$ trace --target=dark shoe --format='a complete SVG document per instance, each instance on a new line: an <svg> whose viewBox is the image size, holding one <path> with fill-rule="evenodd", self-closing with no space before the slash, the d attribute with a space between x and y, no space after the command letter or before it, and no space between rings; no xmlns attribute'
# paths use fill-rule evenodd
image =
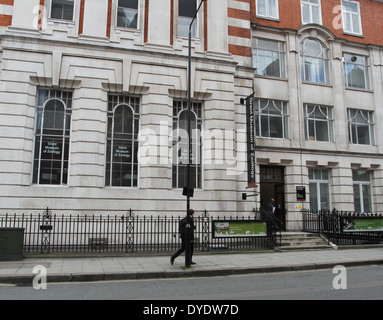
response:
<svg viewBox="0 0 383 320"><path fill-rule="evenodd" d="M192 261L191 264L191 265L195 265L196 263Z"/></svg>
<svg viewBox="0 0 383 320"><path fill-rule="evenodd" d="M171 265L174 265L174 258L172 257L171 256L170 261Z"/></svg>

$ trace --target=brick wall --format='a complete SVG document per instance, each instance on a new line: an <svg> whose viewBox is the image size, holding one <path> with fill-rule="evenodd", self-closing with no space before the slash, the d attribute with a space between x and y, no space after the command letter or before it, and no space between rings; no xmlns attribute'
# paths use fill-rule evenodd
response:
<svg viewBox="0 0 383 320"><path fill-rule="evenodd" d="M5 7L1 8L0 9L0 26L7 26L11 25L12 21L12 15L8 13L11 12L11 9L6 7L7 6L13 6L14 0L0 0L0 5Z"/></svg>
<svg viewBox="0 0 383 320"><path fill-rule="evenodd" d="M341 0L321 0L322 18L323 26L333 32L336 37L345 39L356 42L365 43L371 43L383 45L383 36L381 32L383 29L383 3L369 0L359 0L362 23L362 36L355 36L344 34L343 29L334 27L334 21L339 23L341 16L340 8ZM256 17L255 0L250 0L254 2L251 13L252 21L265 26L270 26L280 28L298 29L301 25L301 0L293 0L289 1L279 0L279 20L277 21Z"/></svg>

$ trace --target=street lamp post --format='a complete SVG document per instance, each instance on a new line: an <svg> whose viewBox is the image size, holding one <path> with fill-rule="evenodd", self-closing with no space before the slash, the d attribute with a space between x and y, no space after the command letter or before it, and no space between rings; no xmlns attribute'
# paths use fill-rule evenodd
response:
<svg viewBox="0 0 383 320"><path fill-rule="evenodd" d="M192 191L191 182L191 173L192 151L191 124L191 46L192 28L193 24L202 5L205 0L201 0L199 5L189 26L188 41L188 103L188 151L189 157L187 167L187 188L186 192L187 200L187 218L189 219L188 213L190 209L190 200ZM191 227L189 221L186 226L185 253L185 267L190 269L191 263Z"/></svg>

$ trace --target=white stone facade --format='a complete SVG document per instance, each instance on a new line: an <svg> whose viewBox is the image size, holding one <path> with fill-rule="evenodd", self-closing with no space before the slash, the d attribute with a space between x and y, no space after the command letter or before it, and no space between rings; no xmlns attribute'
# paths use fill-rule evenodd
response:
<svg viewBox="0 0 383 320"><path fill-rule="evenodd" d="M174 188L173 177L173 102L187 99L187 37L177 35L178 0L138 1L137 28L117 27L117 1L98 0L74 1L73 17L71 21L51 19L51 0L45 0L43 9L40 0L14 0L14 6L3 5L0 9L12 15L12 24L0 28L0 213L41 213L47 206L56 213L73 214L123 213L131 209L138 214L182 214L187 206L181 188ZM202 145L201 188L195 190L191 205L198 213L207 210L213 215L249 215L266 200L259 197L243 201L241 197L247 186L246 141L246 114L239 100L255 92L256 98L283 101L288 104L288 134L285 138L256 137L256 166L258 189L267 187L261 179L261 168L283 167L283 183L280 190L284 208L287 229L301 229L301 210L310 208L309 169L325 169L329 171L328 183L331 208L354 211L354 191L353 170L365 170L371 173L370 187L373 211L383 211L383 143L382 139L383 107L383 47L378 45L365 45L340 40L324 27L313 25L303 26L297 31L251 25L250 19L233 16L232 11L251 13L250 1L208 0L202 6L198 16L198 35L192 42L191 94L194 101L202 104ZM71 91L73 96L72 101L67 184L51 185L35 183L33 179L36 139L38 93L40 89ZM139 97L139 126L138 183L130 187L106 186L106 174L108 127L108 97L112 94ZM285 43L286 75L283 79L255 75L251 57L234 53L233 46L247 47L250 51L255 38L273 39ZM319 39L328 49L329 83L321 85L301 81L301 41L307 37ZM304 104L331 106L333 113L333 140L328 142L306 140ZM345 89L343 67L343 51L369 57L369 74L371 86L368 90ZM372 112L374 142L368 145L350 143L348 108ZM302 203L296 200L296 186L306 186L307 200ZM230 27L248 29L250 37L234 36L227 31Z"/></svg>

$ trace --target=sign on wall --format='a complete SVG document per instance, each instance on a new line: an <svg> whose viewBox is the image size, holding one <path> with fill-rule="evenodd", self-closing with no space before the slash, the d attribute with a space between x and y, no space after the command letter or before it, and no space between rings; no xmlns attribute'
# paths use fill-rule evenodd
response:
<svg viewBox="0 0 383 320"><path fill-rule="evenodd" d="M255 125L254 118L254 109L253 105L254 99L254 94L253 94L244 99L246 106L246 111L247 133L247 146L248 180L248 188L255 187L256 183L255 182L255 136L254 123Z"/></svg>
<svg viewBox="0 0 383 320"><path fill-rule="evenodd" d="M355 218L345 219L343 229L344 232L383 232L383 218L371 218L368 217L364 218Z"/></svg>
<svg viewBox="0 0 383 320"><path fill-rule="evenodd" d="M240 220L215 220L212 222L213 238L225 238L248 237L267 237L267 222L260 220L250 220L246 221Z"/></svg>

